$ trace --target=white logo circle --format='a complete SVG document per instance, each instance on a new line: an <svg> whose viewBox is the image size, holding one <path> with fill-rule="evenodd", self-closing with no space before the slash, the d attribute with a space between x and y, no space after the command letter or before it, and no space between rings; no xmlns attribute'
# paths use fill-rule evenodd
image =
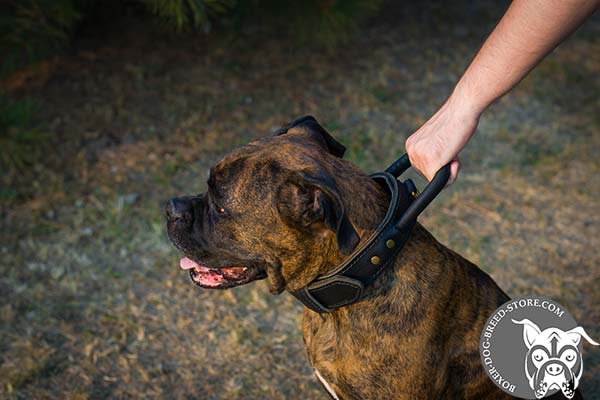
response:
<svg viewBox="0 0 600 400"><path fill-rule="evenodd" d="M490 316L485 325L480 338L480 350L481 360L488 375L498 387L511 395L527 399L540 399L559 392L569 399L573 398L583 372L583 359L581 353L583 339L593 345L600 345L589 337L583 328L579 326L565 308L551 299L537 296L528 296L510 300L501 306Z"/></svg>

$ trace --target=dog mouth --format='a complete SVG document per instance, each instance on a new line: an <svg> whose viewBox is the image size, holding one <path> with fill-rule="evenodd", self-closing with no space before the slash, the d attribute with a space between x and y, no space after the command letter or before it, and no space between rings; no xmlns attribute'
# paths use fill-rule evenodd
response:
<svg viewBox="0 0 600 400"><path fill-rule="evenodd" d="M246 284L253 281L266 278L266 272L258 266L252 264L245 266L231 266L216 268L211 268L196 262L184 256L180 261L180 267L184 270L188 270L191 280L197 285L203 288L212 289L225 289Z"/></svg>

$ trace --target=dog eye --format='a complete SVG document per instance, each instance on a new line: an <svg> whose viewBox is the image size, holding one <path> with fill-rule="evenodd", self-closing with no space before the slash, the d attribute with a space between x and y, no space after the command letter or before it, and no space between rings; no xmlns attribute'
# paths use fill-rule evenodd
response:
<svg viewBox="0 0 600 400"><path fill-rule="evenodd" d="M215 211L219 214L226 214L226 209L219 204L211 197L210 200L211 206L210 208Z"/></svg>
<svg viewBox="0 0 600 400"><path fill-rule="evenodd" d="M540 350L536 350L532 355L533 360L537 362L538 362L542 361L545 357L545 353L544 352Z"/></svg>
<svg viewBox="0 0 600 400"><path fill-rule="evenodd" d="M575 360L576 356L575 352L571 350L567 350L563 355L564 359L568 362Z"/></svg>

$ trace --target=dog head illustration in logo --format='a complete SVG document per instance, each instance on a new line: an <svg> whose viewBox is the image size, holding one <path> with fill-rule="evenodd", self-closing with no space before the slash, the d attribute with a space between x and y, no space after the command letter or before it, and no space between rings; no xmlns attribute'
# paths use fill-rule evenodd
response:
<svg viewBox="0 0 600 400"><path fill-rule="evenodd" d="M576 327L568 331L552 327L542 330L534 323L526 318L520 321L512 320L513 323L523 325L523 338L528 350L525 361L525 371L531 388L535 393L536 399L541 399L551 390L560 390L569 399L573 398L583 371L583 362L578 347L581 337L585 338L588 342L594 345L600 345L588 336L582 327Z"/></svg>

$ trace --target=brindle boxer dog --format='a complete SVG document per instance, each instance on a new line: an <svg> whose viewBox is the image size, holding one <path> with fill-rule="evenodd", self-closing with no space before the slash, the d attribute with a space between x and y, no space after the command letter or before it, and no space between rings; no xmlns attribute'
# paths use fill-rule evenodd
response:
<svg viewBox="0 0 600 400"><path fill-rule="evenodd" d="M188 270L195 283L203 288L224 289L266 278L271 293L294 292L339 265L359 243L372 233L386 212L388 196L376 182L353 164L341 158L345 148L335 140L311 116L285 127L286 133L258 140L232 151L210 170L207 193L171 199L166 208L170 241L184 254L180 267ZM486 320L497 307L509 299L490 277L471 263L438 242L420 224L416 224L408 241L398 257L365 291L363 298L356 303L322 315L304 308L303 333L309 362L332 396L338 399L504 399L511 398L495 386L483 370L478 349L479 336Z"/></svg>

